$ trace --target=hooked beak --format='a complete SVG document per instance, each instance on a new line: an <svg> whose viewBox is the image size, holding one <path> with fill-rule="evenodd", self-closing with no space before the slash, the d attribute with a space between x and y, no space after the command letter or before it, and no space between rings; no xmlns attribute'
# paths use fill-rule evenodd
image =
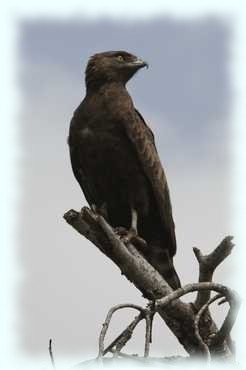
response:
<svg viewBox="0 0 246 370"><path fill-rule="evenodd" d="M149 66L147 62L142 60L143 59L138 58L133 61L129 63L128 64L129 67L131 67L139 69L145 67L148 69Z"/></svg>

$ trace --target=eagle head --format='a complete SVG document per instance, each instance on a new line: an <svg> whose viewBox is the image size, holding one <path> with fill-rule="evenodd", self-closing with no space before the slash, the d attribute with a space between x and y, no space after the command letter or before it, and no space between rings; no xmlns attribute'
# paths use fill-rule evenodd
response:
<svg viewBox="0 0 246 370"><path fill-rule="evenodd" d="M148 67L147 63L134 55L124 51L109 51L107 52L97 53L90 58L86 68L86 86L100 86L110 81L120 82L121 83L126 84L131 77L141 68Z"/></svg>

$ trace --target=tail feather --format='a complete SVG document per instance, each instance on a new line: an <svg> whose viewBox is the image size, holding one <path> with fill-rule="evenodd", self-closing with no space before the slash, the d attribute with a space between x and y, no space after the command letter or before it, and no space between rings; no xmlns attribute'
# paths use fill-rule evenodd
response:
<svg viewBox="0 0 246 370"><path fill-rule="evenodd" d="M148 257L146 256L148 260L152 265L163 277L173 290L175 290L181 287L181 285L180 280L176 271L173 264L173 259L169 254L168 250L165 249L155 244L154 245L148 244L149 250L149 255Z"/></svg>
<svg viewBox="0 0 246 370"><path fill-rule="evenodd" d="M162 263L162 266L161 266L159 271L160 273L171 287L174 291L175 290L181 287L181 285L180 280L176 271L173 265L173 259L171 258L170 257L168 263Z"/></svg>

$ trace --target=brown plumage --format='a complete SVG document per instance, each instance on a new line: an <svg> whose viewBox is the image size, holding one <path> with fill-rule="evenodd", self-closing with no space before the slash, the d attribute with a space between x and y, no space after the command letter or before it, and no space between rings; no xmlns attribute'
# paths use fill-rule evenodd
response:
<svg viewBox="0 0 246 370"><path fill-rule="evenodd" d="M148 65L133 55L123 51L98 53L90 58L86 70L86 96L75 112L70 124L69 141L70 153L73 172L83 191L89 205L102 210L109 223L114 227L137 228L137 233L148 243L148 251L144 254L148 260L164 277L174 289L180 286L179 279L173 266L173 257L176 252L176 243L174 225L168 187L164 172L155 146L153 134L138 111L134 107L133 102L125 86L128 80L141 68Z"/></svg>

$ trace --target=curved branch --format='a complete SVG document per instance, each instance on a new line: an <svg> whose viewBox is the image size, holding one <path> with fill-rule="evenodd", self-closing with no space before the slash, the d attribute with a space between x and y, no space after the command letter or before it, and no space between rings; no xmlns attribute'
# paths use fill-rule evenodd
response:
<svg viewBox="0 0 246 370"><path fill-rule="evenodd" d="M188 293L196 291L212 290L218 292L220 296L224 296L227 300L230 306L230 308L226 317L223 324L219 330L214 336L211 341L210 347L217 347L223 344L230 332L235 322L236 318L240 305L240 299L237 293L231 289L221 284L214 283L210 282L204 282L202 283L188 284L182 288L180 288L174 292L163 298L156 301L155 303L156 307L163 307L171 303L176 299ZM204 310L208 307L207 302L204 306ZM202 346L206 353L208 352L202 344ZM199 342L200 340L200 336L198 336ZM214 297L211 301L213 302ZM203 310L203 307L200 309Z"/></svg>
<svg viewBox="0 0 246 370"><path fill-rule="evenodd" d="M207 360L210 361L211 357L209 347L202 338L200 334L199 328L199 324L201 317L205 311L206 311L210 304L211 304L215 301L221 298L223 296L220 294L218 294L213 297L200 309L195 318L194 324L195 326L195 334L198 339L203 347L204 349L204 351L207 355Z"/></svg>
<svg viewBox="0 0 246 370"><path fill-rule="evenodd" d="M144 318L141 312L139 315L135 317L133 321L128 325L126 329L123 330L119 336L115 339L111 343L103 352L103 356L104 356L109 352L115 351L114 348L118 343L122 341L123 337L124 338L127 338L127 341L130 340L133 331L140 321Z"/></svg>
<svg viewBox="0 0 246 370"><path fill-rule="evenodd" d="M211 342L211 347L217 348L227 339L236 320L237 315L240 307L241 301L241 300L236 292L233 292L233 296L231 296L228 300L230 307L229 311L220 329L212 339Z"/></svg>
<svg viewBox="0 0 246 370"><path fill-rule="evenodd" d="M210 282L203 282L201 283L196 283L188 284L183 287L178 289L170 294L162 298L155 301L155 305L158 307L162 307L181 297L182 296L195 291L212 290L216 291L226 297L229 297L233 296L233 291L229 288L221 284Z"/></svg>
<svg viewBox="0 0 246 370"><path fill-rule="evenodd" d="M125 345L131 338L134 329L141 320L145 317L146 325L145 343L144 350L144 357L149 357L149 351L151 340L152 320L155 312L153 312L153 304L150 305L145 309L140 306L132 304L120 304L115 306L110 309L107 315L104 323L99 338L99 352L98 357L102 357L104 355L109 351L117 355L121 353L121 350ZM104 350L104 340L111 320L114 313L119 310L125 308L132 308L141 312L126 329L108 346L106 350Z"/></svg>
<svg viewBox="0 0 246 370"><path fill-rule="evenodd" d="M210 352L209 347L219 346L224 342L230 331L235 321L236 317L235 310L237 313L238 307L239 299L236 293L232 290L223 285L214 283L195 283L193 284L189 284L169 294L169 295L154 302L154 308L143 309L142 307L131 304L122 304L112 307L108 313L99 337L99 357L103 356L105 352L103 344L113 313L120 309L127 308L133 308L139 310L141 316L145 318L146 322L145 348L144 357L148 357L149 353L150 340L151 336L151 316L153 312L170 304L175 300L188 293L195 291L212 290L219 293L208 301L199 311L196 316L194 321L195 331L195 335L200 345L202 352L206 354L207 359L210 360ZM199 332L199 322L203 313L205 312L211 303L218 299L222 298L224 296L230 305L230 308L227 316L220 330L212 338L209 346L203 340ZM131 337L132 331L125 336L121 334L108 348L110 351L116 344L116 352L119 353L123 347ZM135 320L137 323L141 320L139 316Z"/></svg>
<svg viewBox="0 0 246 370"><path fill-rule="evenodd" d="M115 311L125 308L132 308L138 310L144 317L145 315L145 309L144 309L140 306L132 304L120 304L115 306L110 309L107 315L101 331L100 333L99 340L99 350L98 357L102 357L104 353L104 341L110 322ZM120 345L118 349L117 347L117 351L120 351L123 346Z"/></svg>

